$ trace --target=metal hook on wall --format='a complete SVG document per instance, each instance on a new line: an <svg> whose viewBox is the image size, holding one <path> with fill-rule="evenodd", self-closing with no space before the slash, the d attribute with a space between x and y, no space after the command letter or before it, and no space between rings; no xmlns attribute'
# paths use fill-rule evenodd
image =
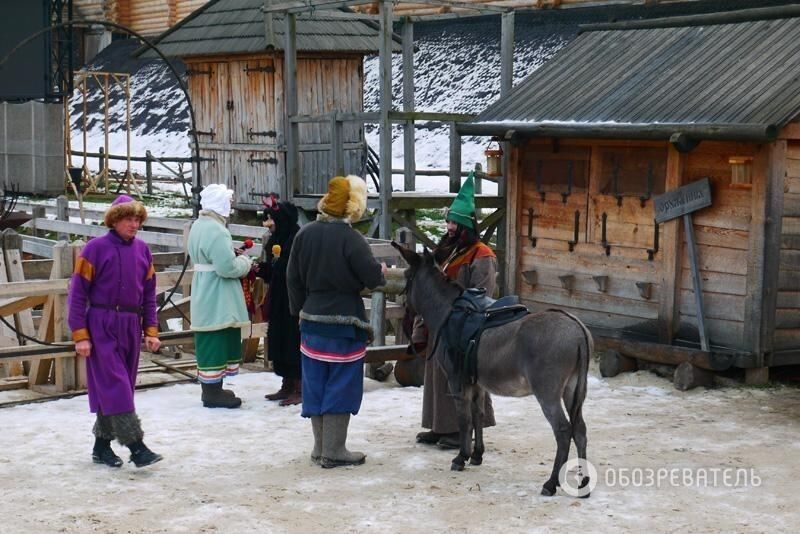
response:
<svg viewBox="0 0 800 534"><path fill-rule="evenodd" d="M570 252L574 252L574 246L578 243L579 237L580 215L580 211L576 210L574 214L574 236L573 240L569 241L568 242Z"/></svg>
<svg viewBox="0 0 800 534"><path fill-rule="evenodd" d="M604 247L606 256L610 256L610 250L611 246L607 240L607 213L603 211L602 215L601 238L601 245Z"/></svg>
<svg viewBox="0 0 800 534"><path fill-rule="evenodd" d="M651 161L649 164L647 178L647 189L645 194L639 197L641 207L644 208L647 200L651 198L653 186L653 164Z"/></svg>
<svg viewBox="0 0 800 534"><path fill-rule="evenodd" d="M532 248L535 248L537 244L537 238L533 236L532 232L533 228L533 220L535 216L534 213L533 208L527 208L528 218L528 238L531 244Z"/></svg>
<svg viewBox="0 0 800 534"><path fill-rule="evenodd" d="M540 194L541 200L544 202L546 199L546 194L542 187L542 174L543 160L538 160L537 162L535 180L536 187L536 191Z"/></svg>
<svg viewBox="0 0 800 534"><path fill-rule="evenodd" d="M653 248L647 249L648 257L648 261L653 261L655 255L659 250L659 223L654 222L654 237L653 241L654 243Z"/></svg>
<svg viewBox="0 0 800 534"><path fill-rule="evenodd" d="M568 163L567 184L567 190L568 191L561 193L562 199L562 203L567 204L567 199L571 194L572 190L573 178L573 171L574 163L571 159Z"/></svg>

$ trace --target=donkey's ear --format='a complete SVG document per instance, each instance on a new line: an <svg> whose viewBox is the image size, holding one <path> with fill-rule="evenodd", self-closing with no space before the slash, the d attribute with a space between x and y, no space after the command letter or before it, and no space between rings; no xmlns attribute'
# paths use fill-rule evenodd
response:
<svg viewBox="0 0 800 534"><path fill-rule="evenodd" d="M427 247L423 247L423 258L425 262L430 264L434 263L434 255L429 251Z"/></svg>
<svg viewBox="0 0 800 534"><path fill-rule="evenodd" d="M419 265L421 261L421 257L417 253L402 246L393 240L391 241L391 245L398 250L400 254L403 258L411 267L415 267Z"/></svg>

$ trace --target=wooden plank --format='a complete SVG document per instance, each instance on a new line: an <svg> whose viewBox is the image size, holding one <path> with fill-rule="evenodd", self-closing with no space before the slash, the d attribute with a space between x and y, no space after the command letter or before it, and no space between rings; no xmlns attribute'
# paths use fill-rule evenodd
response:
<svg viewBox="0 0 800 534"><path fill-rule="evenodd" d="M733 321L743 321L745 313L745 296L723 294L707 292L704 285L703 298L703 304L706 318L730 320ZM693 296L694 290L681 290L680 297L680 314L690 316L696 316L696 308Z"/></svg>
<svg viewBox="0 0 800 534"><path fill-rule="evenodd" d="M775 329L773 340L773 350L800 348L800 329Z"/></svg>
<svg viewBox="0 0 800 534"><path fill-rule="evenodd" d="M642 300L626 299L593 293L586 293L575 291L571 293L563 289L544 286L538 286L532 289L524 289L520 292L520 296L528 299L558 307L567 306L573 308L590 310L645 319L657 319L658 303Z"/></svg>
<svg viewBox="0 0 800 534"><path fill-rule="evenodd" d="M744 296L747 292L746 284L747 280L746 276L731 274L705 271L701 273L704 292ZM693 283L691 278L691 274L688 269L682 269L680 282L678 287L682 290L693 290Z"/></svg>
<svg viewBox="0 0 800 534"><path fill-rule="evenodd" d="M632 280L658 283L660 278L657 265L653 262L648 262L645 257L640 260L619 256L607 256L599 251L599 247L593 246L586 248L593 254L583 254L577 246L575 253L561 252L536 248L532 249L526 246L522 249L521 264L524 270L534 269L539 265L546 265L550 267L587 275L613 275L617 277Z"/></svg>
<svg viewBox="0 0 800 534"><path fill-rule="evenodd" d="M743 275L747 274L747 251L741 250L699 245L697 248L698 252L699 269L704 272L717 272ZM683 250L683 254L682 269L690 269L689 262L686 256L686 248L684 245Z"/></svg>
<svg viewBox="0 0 800 534"><path fill-rule="evenodd" d="M800 194L794 193L784 193L783 214L784 217L800 217Z"/></svg>
<svg viewBox="0 0 800 534"><path fill-rule="evenodd" d="M728 228L712 227L699 225L695 222L694 226L696 242L700 245L747 250L748 246L749 233L747 231Z"/></svg>
<svg viewBox="0 0 800 534"><path fill-rule="evenodd" d="M782 235L800 235L800 217L792 217L784 216L782 223Z"/></svg>
<svg viewBox="0 0 800 534"><path fill-rule="evenodd" d="M776 309L775 328L777 329L800 329L800 309Z"/></svg>
<svg viewBox="0 0 800 534"><path fill-rule="evenodd" d="M795 271L781 270L778 274L778 290L793 291L800 290L800 271Z"/></svg>
<svg viewBox="0 0 800 534"><path fill-rule="evenodd" d="M800 250L800 235L782 235L780 239L780 245L781 249L792 250Z"/></svg>
<svg viewBox="0 0 800 534"><path fill-rule="evenodd" d="M778 266L780 270L789 270L793 271L800 270L800 250L780 250L778 254Z"/></svg>
<svg viewBox="0 0 800 534"><path fill-rule="evenodd" d="M656 326L654 321L628 315L621 315L612 313L605 311L596 311L583 308L560 305L556 306L548 302L543 302L525 297L521 297L521 302L527 306L531 312L536 312L551 309L558 309L566 311L575 315L588 326L612 330L646 331L655 335Z"/></svg>
<svg viewBox="0 0 800 534"><path fill-rule="evenodd" d="M44 304L47 299L47 295L38 295L36 296L22 297L10 299L3 299L2 304L0 304L0 316L5 317L19 313L22 311ZM34 335L29 332L24 332L29 335Z"/></svg>
<svg viewBox="0 0 800 534"><path fill-rule="evenodd" d="M506 182L506 213L510 215L506 217L505 228L507 248L506 255L506 260L502 267L505 271L506 294L517 294L521 286L518 282L518 273L522 273L522 258L521 249L530 244L526 234L522 237L519 232L527 232L527 227L521 215L520 199L521 195L521 181L519 165L521 149L512 146L506 173L507 177Z"/></svg>
<svg viewBox="0 0 800 534"><path fill-rule="evenodd" d="M707 318L705 322L708 332L710 343L713 345L717 345L734 349L746 350L742 343L742 331L745 325L741 322ZM696 318L693 316L681 314L679 320L680 322L695 328L697 324Z"/></svg>
<svg viewBox="0 0 800 534"><path fill-rule="evenodd" d="M783 308L787 309L791 308L796 309L800 309L800 286L798 286L795 291L779 291L776 303L777 310Z"/></svg>
<svg viewBox="0 0 800 534"><path fill-rule="evenodd" d="M785 181L784 192L792 194L800 194L800 176L787 176Z"/></svg>
<svg viewBox="0 0 800 534"><path fill-rule="evenodd" d="M555 269L545 264L540 264L535 269L537 276L537 286L531 290L530 285L525 282L523 277L519 279L520 287L528 294L535 295L538 287L548 287L562 290L560 276L574 275L574 291L581 293L594 293L600 296L617 297L626 299L643 300L636 285L636 280L617 277L615 273L609 272L604 275L576 274L572 270L564 269ZM607 292L601 292L598 287L598 283L594 280L594 276L607 276ZM655 302L659 301L660 291L658 284L653 284L652 288L651 301Z"/></svg>

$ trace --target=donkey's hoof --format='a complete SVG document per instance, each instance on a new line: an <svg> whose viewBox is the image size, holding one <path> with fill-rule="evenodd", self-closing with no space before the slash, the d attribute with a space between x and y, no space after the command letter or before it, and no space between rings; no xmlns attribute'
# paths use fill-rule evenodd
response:
<svg viewBox="0 0 800 534"><path fill-rule="evenodd" d="M549 497L555 495L556 491L555 486L551 488L546 485L542 487L541 496L545 496Z"/></svg>
<svg viewBox="0 0 800 534"><path fill-rule="evenodd" d="M463 471L465 468L463 461L461 462L453 461L451 464L451 471Z"/></svg>
<svg viewBox="0 0 800 534"><path fill-rule="evenodd" d="M482 457L471 457L470 460L470 464L473 465L478 466L482 464Z"/></svg>

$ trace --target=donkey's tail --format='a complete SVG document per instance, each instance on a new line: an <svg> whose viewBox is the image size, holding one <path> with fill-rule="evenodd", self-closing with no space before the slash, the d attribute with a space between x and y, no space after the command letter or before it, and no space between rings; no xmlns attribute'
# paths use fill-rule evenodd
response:
<svg viewBox="0 0 800 534"><path fill-rule="evenodd" d="M576 369L576 385L574 389L572 402L569 407L569 418L572 426L574 438L576 427L576 423L582 408L587 392L588 386L587 382L588 378L588 371L590 360L594 351L594 342L591 333L581 320L574 315L563 310L551 310L561 312L575 322L581 330L584 336L584 343L583 347L579 348Z"/></svg>

